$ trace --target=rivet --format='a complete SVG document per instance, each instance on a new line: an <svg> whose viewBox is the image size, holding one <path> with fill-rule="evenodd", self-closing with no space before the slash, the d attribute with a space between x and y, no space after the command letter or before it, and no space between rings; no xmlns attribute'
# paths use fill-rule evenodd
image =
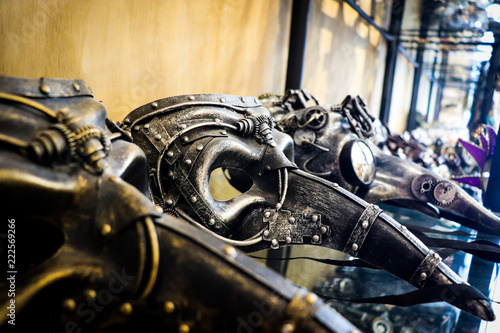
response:
<svg viewBox="0 0 500 333"><path fill-rule="evenodd" d="M148 130L150 128L150 124L145 124L144 127L145 130Z"/></svg>
<svg viewBox="0 0 500 333"><path fill-rule="evenodd" d="M365 219L362 223L362 227L365 229L367 229L369 225L369 222L366 220Z"/></svg>
<svg viewBox="0 0 500 333"><path fill-rule="evenodd" d="M254 98L254 102L257 103L258 103L258 99L256 98Z"/></svg>
<svg viewBox="0 0 500 333"><path fill-rule="evenodd" d="M334 182L333 181L332 186L335 188L339 186L338 183Z"/></svg>
<svg viewBox="0 0 500 333"><path fill-rule="evenodd" d="M320 228L322 234L325 234L327 232L327 228L324 226L322 226L321 229Z"/></svg>
<svg viewBox="0 0 500 333"><path fill-rule="evenodd" d="M123 122L128 125L132 123L131 122L129 118L126 118L126 120L125 118Z"/></svg>
<svg viewBox="0 0 500 333"><path fill-rule="evenodd" d="M171 170L170 171L169 170L167 174L169 177L173 177L174 176L174 172Z"/></svg>
<svg viewBox="0 0 500 333"><path fill-rule="evenodd" d="M201 145L199 145L196 147L197 151L202 151L204 147L204 146L200 144Z"/></svg>
<svg viewBox="0 0 500 333"><path fill-rule="evenodd" d="M288 218L288 220L290 223L294 223L296 219L294 219L296 218L292 216Z"/></svg>
<svg viewBox="0 0 500 333"><path fill-rule="evenodd" d="M317 222L319 218L318 215L312 215L311 219L312 219L313 222Z"/></svg>
<svg viewBox="0 0 500 333"><path fill-rule="evenodd" d="M197 199L196 196L192 196L190 199L191 202L194 203L198 200Z"/></svg>
<svg viewBox="0 0 500 333"><path fill-rule="evenodd" d="M421 273L420 275L420 279L423 280L425 280L427 278L427 274L425 273Z"/></svg>
<svg viewBox="0 0 500 333"><path fill-rule="evenodd" d="M167 152L167 154L168 157L173 157L174 155L175 154L171 151Z"/></svg>
<svg viewBox="0 0 500 333"><path fill-rule="evenodd" d="M281 203L277 203L275 207L277 210L281 209L282 205Z"/></svg>
<svg viewBox="0 0 500 333"><path fill-rule="evenodd" d="M168 301L164 303L164 308L166 312L166 313L170 314L174 312L175 310L175 304L173 303L174 302Z"/></svg>
<svg viewBox="0 0 500 333"><path fill-rule="evenodd" d="M220 134L225 135L227 135L227 131L226 130L222 130L221 132L220 130Z"/></svg>
<svg viewBox="0 0 500 333"><path fill-rule="evenodd" d="M191 101L194 101L195 99L195 97L194 96L190 96L187 98Z"/></svg>
<svg viewBox="0 0 500 333"><path fill-rule="evenodd" d="M305 297L306 302L311 305L312 305L317 301L318 297L316 294L312 293L308 293Z"/></svg>
<svg viewBox="0 0 500 333"><path fill-rule="evenodd" d="M109 224L105 224L102 226L101 233L101 234L105 236L111 233L112 228L111 227Z"/></svg>
<svg viewBox="0 0 500 333"><path fill-rule="evenodd" d="M277 240L276 239L272 239L271 243L273 247L274 246L277 246L279 244Z"/></svg>
<svg viewBox="0 0 500 333"><path fill-rule="evenodd" d="M210 218L208 222L209 225L213 226L215 223L215 219L211 218Z"/></svg>
<svg viewBox="0 0 500 333"><path fill-rule="evenodd" d="M355 251L357 251L359 247L355 242L353 245L352 243L351 249Z"/></svg>
<svg viewBox="0 0 500 333"><path fill-rule="evenodd" d="M288 244L290 244L292 240L290 236L286 236L288 237L285 237L285 242Z"/></svg>
<svg viewBox="0 0 500 333"><path fill-rule="evenodd" d="M91 300L96 298L97 294L95 290L91 289L86 289L85 291L84 289L84 294L87 299Z"/></svg>
<svg viewBox="0 0 500 333"><path fill-rule="evenodd" d="M185 136L181 139L185 142L188 142L189 140L190 139L186 136Z"/></svg>
<svg viewBox="0 0 500 333"><path fill-rule="evenodd" d="M241 102L245 103L246 102L244 97L241 97Z"/></svg>
<svg viewBox="0 0 500 333"><path fill-rule="evenodd" d="M155 136L155 140L160 141L162 138L161 134L156 134Z"/></svg>
<svg viewBox="0 0 500 333"><path fill-rule="evenodd" d="M178 125L179 129L183 130L184 128L185 130L186 126L185 124L182 124Z"/></svg>
<svg viewBox="0 0 500 333"><path fill-rule="evenodd" d="M314 235L312 238L313 242L319 242L320 238L318 235Z"/></svg>
<svg viewBox="0 0 500 333"><path fill-rule="evenodd" d="M282 333L293 333L295 330L295 325L291 323L286 323L288 324L283 325L281 332Z"/></svg>
<svg viewBox="0 0 500 333"><path fill-rule="evenodd" d="M72 84L75 91L80 92L80 85L77 83L75 82Z"/></svg>
<svg viewBox="0 0 500 333"><path fill-rule="evenodd" d="M264 213L264 217L269 218L271 214L269 213L271 212L267 211Z"/></svg>
<svg viewBox="0 0 500 333"><path fill-rule="evenodd" d="M227 102L226 101L224 98L220 98L220 102L223 103Z"/></svg>
<svg viewBox="0 0 500 333"><path fill-rule="evenodd" d="M190 165L192 164L192 160L188 159L186 159L185 162L185 164Z"/></svg>
<svg viewBox="0 0 500 333"><path fill-rule="evenodd" d="M119 309L121 310L119 311L126 315L130 315L132 313L133 309L131 304L132 303L126 302L122 304Z"/></svg>
<svg viewBox="0 0 500 333"><path fill-rule="evenodd" d="M163 208L161 206L157 205L155 205L154 208L157 212L162 213L163 213Z"/></svg>
<svg viewBox="0 0 500 333"><path fill-rule="evenodd" d="M217 118L216 118L213 120L217 123L221 123L221 119Z"/></svg>
<svg viewBox="0 0 500 333"><path fill-rule="evenodd" d="M119 177L112 175L114 176L110 176L109 179L110 181L115 183L119 181Z"/></svg>
<svg viewBox="0 0 500 333"><path fill-rule="evenodd" d="M158 103L157 102L153 102L152 104L151 102L151 106L153 109L157 109L158 107Z"/></svg>
<svg viewBox="0 0 500 333"><path fill-rule="evenodd" d="M138 125L136 125L134 128L135 131L138 131L142 128Z"/></svg>
<svg viewBox="0 0 500 333"><path fill-rule="evenodd" d="M440 257L438 253L434 253L433 256L435 259L440 259Z"/></svg>
<svg viewBox="0 0 500 333"><path fill-rule="evenodd" d="M47 85L45 84L41 84L39 88L41 92L45 94L49 94L51 92L51 88Z"/></svg>
<svg viewBox="0 0 500 333"><path fill-rule="evenodd" d="M237 255L235 248L229 245L228 245L223 248L223 252L230 257L233 258Z"/></svg>
<svg viewBox="0 0 500 333"><path fill-rule="evenodd" d="M171 205L173 205L173 200L169 199L168 198L165 202L166 204L170 206Z"/></svg>
<svg viewBox="0 0 500 333"><path fill-rule="evenodd" d="M189 333L190 331L190 327L186 324L181 324L179 327L179 333Z"/></svg>
<svg viewBox="0 0 500 333"><path fill-rule="evenodd" d="M271 168L271 166L269 165L267 165L265 166L266 170L270 170Z"/></svg>
<svg viewBox="0 0 500 333"><path fill-rule="evenodd" d="M269 236L270 233L269 230L265 230L263 234L265 235L263 236L267 236L265 237Z"/></svg>
<svg viewBox="0 0 500 333"><path fill-rule="evenodd" d="M407 227L403 226L401 226L402 231L406 231L407 229Z"/></svg>
<svg viewBox="0 0 500 333"><path fill-rule="evenodd" d="M73 299L69 298L65 300L64 299L62 306L64 310L69 311L67 312L74 311L76 308L76 301Z"/></svg>

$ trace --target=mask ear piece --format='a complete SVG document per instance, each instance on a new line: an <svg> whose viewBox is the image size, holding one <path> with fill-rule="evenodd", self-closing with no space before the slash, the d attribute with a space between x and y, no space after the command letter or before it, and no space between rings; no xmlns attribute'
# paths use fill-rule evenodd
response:
<svg viewBox="0 0 500 333"><path fill-rule="evenodd" d="M368 186L374 182L376 171L375 158L369 146L362 140L357 139L347 142L344 146L340 154L340 168L343 176L351 185L358 186Z"/></svg>

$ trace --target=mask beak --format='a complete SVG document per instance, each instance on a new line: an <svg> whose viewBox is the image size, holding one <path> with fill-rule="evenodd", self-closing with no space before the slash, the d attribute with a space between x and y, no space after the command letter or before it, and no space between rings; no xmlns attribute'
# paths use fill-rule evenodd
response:
<svg viewBox="0 0 500 333"><path fill-rule="evenodd" d="M462 279L443 263L438 255L429 249L416 237L404 227L384 213L377 206L368 203L336 184L299 170L288 171L288 185L286 197L282 205L278 205L276 209L265 209L263 213L263 222L269 226L264 227L263 240L259 247L276 247L280 245L299 243L308 243L341 251L377 266L407 281L418 288L443 285L466 284ZM493 321L495 316L488 301L481 298L471 298L458 294L443 300L483 320Z"/></svg>
<svg viewBox="0 0 500 333"><path fill-rule="evenodd" d="M371 142L365 142L370 145L376 161L377 171L373 183L367 188L359 187L355 193L368 202L379 202L392 201L412 209L416 209L422 212L435 217L444 217L476 230L500 236L500 218L488 210L457 185L425 169L414 163L384 153Z"/></svg>

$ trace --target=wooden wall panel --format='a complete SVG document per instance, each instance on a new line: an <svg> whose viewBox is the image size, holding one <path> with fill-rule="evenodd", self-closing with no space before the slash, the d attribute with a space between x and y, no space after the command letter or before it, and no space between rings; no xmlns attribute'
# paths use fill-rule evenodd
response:
<svg viewBox="0 0 500 333"><path fill-rule="evenodd" d="M306 61L303 86L308 91L319 98L322 103L333 104L340 103L347 94L360 95L367 99L374 115L378 116L385 63L386 44L379 32L372 27L349 6L340 0L312 0L311 14L306 55Z"/></svg>
<svg viewBox="0 0 500 333"><path fill-rule="evenodd" d="M180 94L203 93L222 93L254 96L266 92L283 94L286 72L291 6L291 0L219 0L215 1L199 0L153 0L149 1L129 0L89 0L85 1L67 0L1 0L0 5L0 74L29 77L56 77L84 79L93 89L96 97L104 102L112 119L120 120L134 108L156 99Z"/></svg>

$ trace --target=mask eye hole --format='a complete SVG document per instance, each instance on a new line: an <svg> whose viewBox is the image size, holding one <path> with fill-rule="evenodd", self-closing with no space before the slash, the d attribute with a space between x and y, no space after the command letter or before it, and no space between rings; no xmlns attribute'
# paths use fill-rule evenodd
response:
<svg viewBox="0 0 500 333"><path fill-rule="evenodd" d="M246 192L253 186L253 182L249 175L244 170L233 168L224 168L220 167L212 171L209 182L210 193L215 200L221 201L225 201L233 199Z"/></svg>

